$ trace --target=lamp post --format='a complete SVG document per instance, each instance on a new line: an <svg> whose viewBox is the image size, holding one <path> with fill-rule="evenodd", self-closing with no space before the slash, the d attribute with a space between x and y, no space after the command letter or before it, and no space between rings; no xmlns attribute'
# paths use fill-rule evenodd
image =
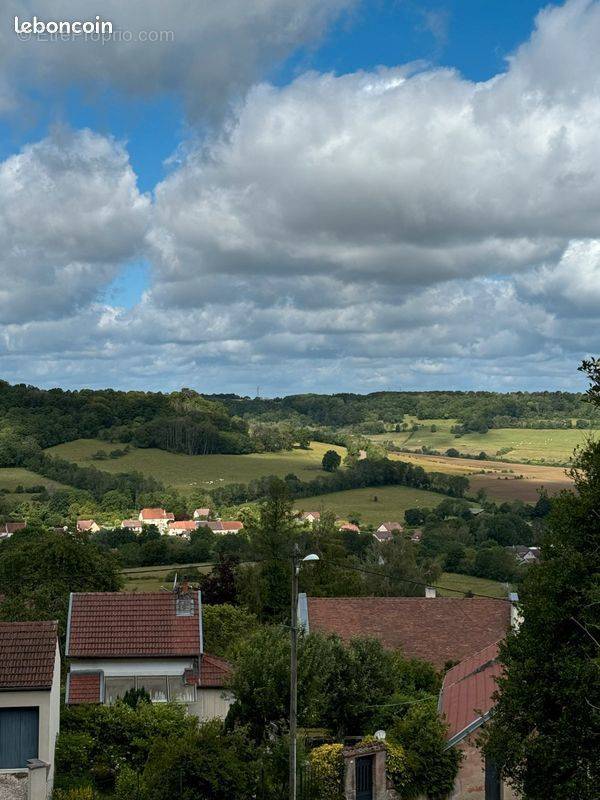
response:
<svg viewBox="0 0 600 800"><path fill-rule="evenodd" d="M313 553L301 558L297 543L293 548L292 561L291 614L291 651L290 674L290 709L289 730L290 740L289 763L289 800L297 800L297 772L296 768L297 758L297 681L298 675L297 652L298 626L298 586L301 563L319 561L319 556Z"/></svg>

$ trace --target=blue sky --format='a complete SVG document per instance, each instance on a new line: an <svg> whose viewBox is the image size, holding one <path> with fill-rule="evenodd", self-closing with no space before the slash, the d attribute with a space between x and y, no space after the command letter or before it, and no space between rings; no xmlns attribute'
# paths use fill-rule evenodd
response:
<svg viewBox="0 0 600 800"><path fill-rule="evenodd" d="M0 78L0 233L5 235L4 294L0 293L0 366L8 378L46 385L115 385L154 389L194 385L193 376L213 391L244 391L260 382L266 392L400 388L564 388L583 384L576 363L600 347L594 328L600 294L595 202L600 190L595 173L594 122L600 87L595 84L596 28L600 31L599 0L569 0L551 5L531 0L379 0L266 0L259 10L237 0L197 5L105 1L99 12L122 29L158 28L175 32L172 43L159 46L16 42L7 27L0 34L6 57ZM54 17L50 1L14 0L22 16ZM86 18L83 0L64 0L70 17ZM566 112L561 98L568 95L577 108Z"/></svg>

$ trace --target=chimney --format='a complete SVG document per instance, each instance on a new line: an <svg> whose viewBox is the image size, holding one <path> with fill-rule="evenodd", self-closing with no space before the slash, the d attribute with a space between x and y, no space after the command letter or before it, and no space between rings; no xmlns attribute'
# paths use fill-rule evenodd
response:
<svg viewBox="0 0 600 800"><path fill-rule="evenodd" d="M176 609L176 616L194 616L194 600L193 593L190 591L188 578L184 578L181 585L176 585L174 590Z"/></svg>
<svg viewBox="0 0 600 800"><path fill-rule="evenodd" d="M425 598L429 599L433 599L437 597L437 592L435 588L435 587L430 586L426 586L425 591Z"/></svg>

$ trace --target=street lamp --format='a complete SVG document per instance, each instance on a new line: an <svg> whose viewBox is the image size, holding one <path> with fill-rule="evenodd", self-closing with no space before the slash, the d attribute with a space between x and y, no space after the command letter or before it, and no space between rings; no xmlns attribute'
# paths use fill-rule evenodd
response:
<svg viewBox="0 0 600 800"><path fill-rule="evenodd" d="M292 560L291 618L290 704L290 714L289 727L290 743L289 766L289 800L296 800L297 794L297 775L296 771L297 753L297 676L298 602L298 586L301 563L319 561L319 555L312 553L301 558L297 543L293 549Z"/></svg>

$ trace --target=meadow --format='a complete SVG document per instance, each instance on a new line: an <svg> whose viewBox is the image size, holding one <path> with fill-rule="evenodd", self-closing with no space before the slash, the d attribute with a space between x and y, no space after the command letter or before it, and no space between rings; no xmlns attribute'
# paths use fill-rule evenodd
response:
<svg viewBox="0 0 600 800"><path fill-rule="evenodd" d="M443 572L436 586L439 595L449 597L461 597L460 593L464 593L470 591L476 594L480 594L500 598L506 598L510 589L509 585L496 581L462 574Z"/></svg>
<svg viewBox="0 0 600 800"><path fill-rule="evenodd" d="M535 504L539 495L539 490L543 487L550 496L564 489L570 489L573 483L566 473L564 467L524 464L513 462L478 460L408 453L404 453L390 454L390 458L406 461L416 464L431 472L441 472L464 475L469 478L469 494L474 495L482 488L491 499L499 501L516 500Z"/></svg>
<svg viewBox="0 0 600 800"><path fill-rule="evenodd" d="M326 474L321 468L321 461L325 452L331 449L335 450L344 458L346 454L345 448L316 442L312 442L309 450L297 449L272 453L259 453L243 455L203 455L191 456L150 448L145 449L133 448L123 456L115 459L95 460L90 457L99 450L107 451L124 446L93 439L80 439L47 449L46 454L57 456L84 466L92 466L114 474L135 471L154 477L166 485L188 494L203 489L209 490L228 483L247 483L253 479L272 474L282 477L292 472L304 481Z"/></svg>
<svg viewBox="0 0 600 800"><path fill-rule="evenodd" d="M36 495L28 493L16 493L15 489L20 485L26 488L43 485L51 492L60 489L68 488L58 482L46 478L26 469L20 468L0 468L0 488L8 491L2 495L2 499L11 506L18 503L26 502Z"/></svg>
<svg viewBox="0 0 600 800"><path fill-rule="evenodd" d="M296 500L294 504L297 509L307 511L331 511L340 519L348 519L349 515L356 516L361 524L377 525L384 521L395 521L404 522L404 511L408 508L433 508L445 499L445 495L403 486L378 486L342 491Z"/></svg>
<svg viewBox="0 0 600 800"><path fill-rule="evenodd" d="M409 448L414 451L419 450L424 446L444 453L448 448L455 448L460 452L476 455L482 451L491 457L499 456L506 461L517 462L530 461L540 464L568 464L576 447L585 443L587 437L598 432L575 429L528 429L512 428L490 429L486 434L474 433L464 434L457 438L450 430L457 420L432 419L416 421L420 428L414 432L408 431L399 433L393 432L369 437L375 441L391 440L399 447ZM409 424L416 420L406 418ZM433 425L437 430L431 431Z"/></svg>
<svg viewBox="0 0 600 800"><path fill-rule="evenodd" d="M212 564L197 563L195 564L175 565L144 567L125 569L121 570L121 574L123 578L123 586L122 591L133 592L150 592L159 591L163 588L170 588L173 582L166 577L176 571L180 576L186 574L192 567L199 572L204 573L210 572L212 568Z"/></svg>

